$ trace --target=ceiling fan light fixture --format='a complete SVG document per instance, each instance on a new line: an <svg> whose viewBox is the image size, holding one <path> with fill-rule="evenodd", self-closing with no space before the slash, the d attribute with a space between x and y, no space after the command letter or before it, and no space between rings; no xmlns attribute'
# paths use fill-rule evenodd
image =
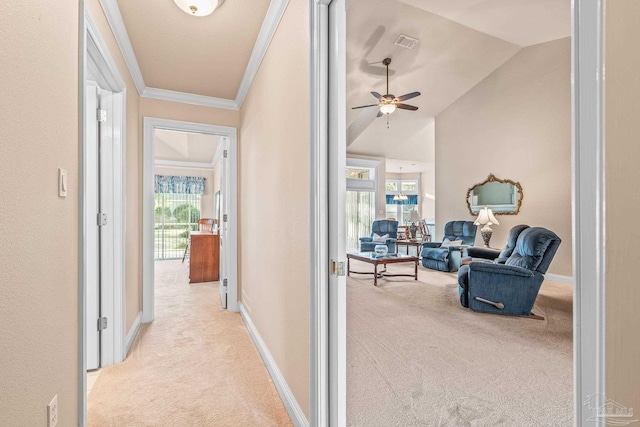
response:
<svg viewBox="0 0 640 427"><path fill-rule="evenodd" d="M209 15L212 13L223 4L224 0L174 0L175 4L182 10L186 13L192 16L204 17Z"/></svg>
<svg viewBox="0 0 640 427"><path fill-rule="evenodd" d="M396 105L393 103L382 103L384 104L380 105L380 112L387 115L393 113L396 109Z"/></svg>

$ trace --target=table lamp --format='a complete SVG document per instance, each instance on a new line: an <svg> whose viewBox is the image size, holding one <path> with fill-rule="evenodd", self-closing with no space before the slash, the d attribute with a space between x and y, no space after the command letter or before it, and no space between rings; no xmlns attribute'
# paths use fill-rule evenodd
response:
<svg viewBox="0 0 640 427"><path fill-rule="evenodd" d="M473 225L482 225L481 232L484 244L484 247L489 248L489 242L491 238L493 232L489 225L499 225L499 223L493 214L492 210L486 207L485 207L480 210L477 218Z"/></svg>
<svg viewBox="0 0 640 427"><path fill-rule="evenodd" d="M419 222L420 218L418 213L415 209L411 211L410 217L411 225L409 229L410 231L411 239L415 239L416 237L417 227L416 223Z"/></svg>

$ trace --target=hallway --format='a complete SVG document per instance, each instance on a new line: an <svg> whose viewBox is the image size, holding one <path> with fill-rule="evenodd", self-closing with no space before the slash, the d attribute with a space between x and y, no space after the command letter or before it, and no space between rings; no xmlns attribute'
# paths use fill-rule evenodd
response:
<svg viewBox="0 0 640 427"><path fill-rule="evenodd" d="M238 313L231 313L221 309L217 283L204 283L188 284L188 266L178 261L155 262L156 320L151 324L143 325L126 360L122 364L103 368L88 397L88 426L102 427L151 426L290 426L292 423L260 357Z"/></svg>

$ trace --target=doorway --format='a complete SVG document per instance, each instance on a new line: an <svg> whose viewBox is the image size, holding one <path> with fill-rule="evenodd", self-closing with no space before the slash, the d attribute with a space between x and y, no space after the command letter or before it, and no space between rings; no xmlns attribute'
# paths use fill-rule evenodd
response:
<svg viewBox="0 0 640 427"><path fill-rule="evenodd" d="M345 363L345 315L343 270L345 255L344 246L339 243L344 237L344 210L340 208L340 201L344 200L345 187L336 177L344 177L345 123L345 14L350 1L334 0L320 3L310 2L312 29L311 120L313 180L311 188L318 188L311 202L313 224L311 237L313 258L330 267L327 276L320 271L312 271L311 292L312 297L311 354L320 353L312 360L311 383L311 421L315 425L346 425ZM602 273L604 233L601 211L604 205L602 185L605 170L592 153L602 153L603 54L602 49L604 35L602 2L574 0L572 4L572 107L573 127L572 131L573 233L574 308L574 366L575 378L574 401L575 423L581 426L590 414L582 404L588 395L604 392L604 278ZM594 79L583 76L599 76ZM327 98L333 100L329 106Z"/></svg>
<svg viewBox="0 0 640 427"><path fill-rule="evenodd" d="M154 320L154 263L162 251L162 257L180 258L188 256L188 237L202 214L215 220L220 242L220 297L222 306L230 311L238 311L237 294L237 203L236 128L156 118L144 117L143 219L143 311L142 320L145 324ZM187 195L190 191L165 190L158 190L159 186L156 170L167 172L167 182L173 182L185 170L191 170L190 175L203 175L202 171L211 171L210 192L204 193L206 179L202 181L202 191L196 191L197 195ZM187 160L170 157L171 153L199 152L204 157ZM212 158L206 151L212 146L205 141L215 141L215 151ZM175 202L175 198L184 198L181 203ZM196 144L200 138L205 144ZM178 186L184 187L180 182Z"/></svg>

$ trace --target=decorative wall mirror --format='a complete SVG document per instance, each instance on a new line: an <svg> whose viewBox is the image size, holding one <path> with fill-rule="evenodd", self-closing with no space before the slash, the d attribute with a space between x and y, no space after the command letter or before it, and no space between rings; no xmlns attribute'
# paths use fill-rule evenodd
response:
<svg viewBox="0 0 640 427"><path fill-rule="evenodd" d="M507 179L498 179L491 173L484 182L479 183L468 189L466 200L469 211L472 215L477 215L480 210L485 206L489 208L497 215L517 215L521 206L523 196L523 192L520 183Z"/></svg>

